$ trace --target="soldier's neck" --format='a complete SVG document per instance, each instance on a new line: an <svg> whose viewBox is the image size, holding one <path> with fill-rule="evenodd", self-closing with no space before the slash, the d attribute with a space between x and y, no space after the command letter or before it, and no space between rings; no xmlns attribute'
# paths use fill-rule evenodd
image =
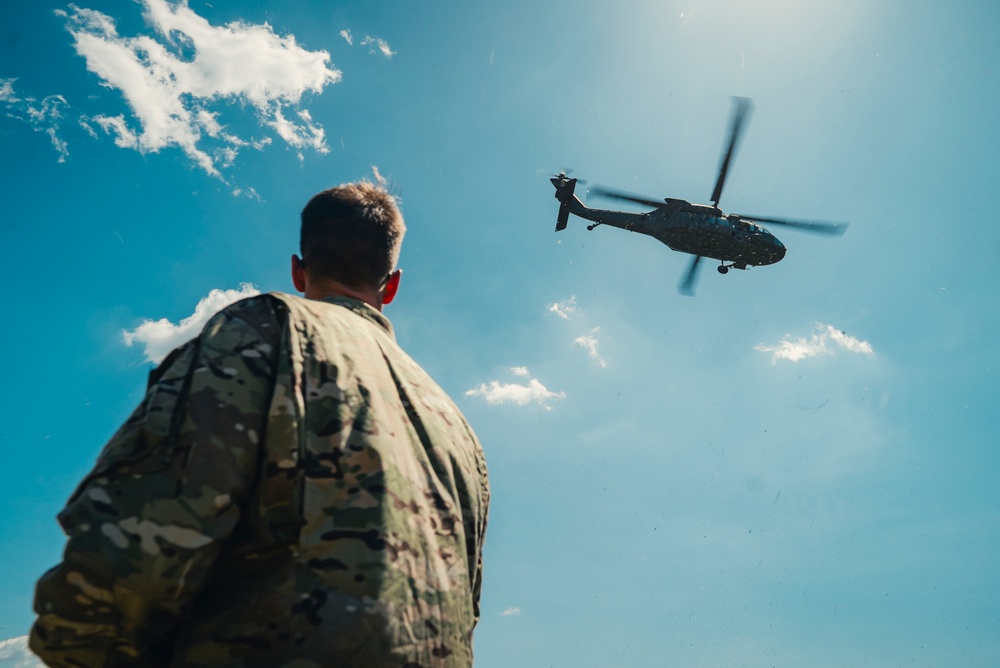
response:
<svg viewBox="0 0 1000 668"><path fill-rule="evenodd" d="M321 300L333 296L347 297L365 302L381 312L383 304L381 292L374 290L354 288L332 280L315 283L311 282L306 286L304 297L308 299Z"/></svg>

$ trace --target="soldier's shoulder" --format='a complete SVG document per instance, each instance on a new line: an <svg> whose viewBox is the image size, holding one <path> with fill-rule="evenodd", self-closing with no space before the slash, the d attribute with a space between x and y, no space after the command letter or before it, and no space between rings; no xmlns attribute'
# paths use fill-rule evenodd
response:
<svg viewBox="0 0 1000 668"><path fill-rule="evenodd" d="M267 292L244 298L229 305L222 310L237 313L246 313L279 309L289 300L295 300L300 298L288 294L277 292Z"/></svg>
<svg viewBox="0 0 1000 668"><path fill-rule="evenodd" d="M293 296L274 292L260 294L245 298L231 304L220 311L217 317L231 319L236 318L258 329L265 329L277 326L288 318L288 307L286 303L286 298L294 298Z"/></svg>
<svg viewBox="0 0 1000 668"><path fill-rule="evenodd" d="M237 303L254 302L246 306L259 309L271 309L288 317L300 316L304 313L310 313L316 310L318 305L322 306L323 302L292 294L280 292L271 292L261 294Z"/></svg>

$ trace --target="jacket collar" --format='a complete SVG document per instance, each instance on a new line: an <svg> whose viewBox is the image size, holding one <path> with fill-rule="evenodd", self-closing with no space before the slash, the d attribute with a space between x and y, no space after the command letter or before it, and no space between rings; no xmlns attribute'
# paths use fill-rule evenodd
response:
<svg viewBox="0 0 1000 668"><path fill-rule="evenodd" d="M363 301L347 297L335 295L332 295L319 300L324 302L341 306L350 310L359 316L377 325L385 331L395 341L393 326L387 317L369 304Z"/></svg>

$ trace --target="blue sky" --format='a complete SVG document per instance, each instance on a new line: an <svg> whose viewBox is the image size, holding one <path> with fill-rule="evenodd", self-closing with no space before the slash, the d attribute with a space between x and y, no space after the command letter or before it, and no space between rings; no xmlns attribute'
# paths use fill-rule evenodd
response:
<svg viewBox="0 0 1000 668"><path fill-rule="evenodd" d="M32 583L59 558L63 538L53 518L109 436L137 403L153 358L235 291L292 291L287 258L297 250L298 211L316 190L379 172L400 193L407 224L401 294L387 310L402 344L455 398L485 443L494 492L477 654L478 666L795 665L988 665L1000 663L1000 492L995 484L1000 311L996 294L1000 232L993 212L1000 139L1000 5L989 2L915 3L901 0L527 3L254 1L238 3L87 0L78 3L6 3L0 13L0 242L6 315L0 341L7 355L0 435L6 457L0 488L0 638L17 638L30 628ZM781 263L722 276L706 267L693 300L675 292L688 260L652 239L573 221L565 232L553 233L557 207L546 173L569 167L589 181L657 197L709 200L734 95L751 97L755 106L720 203L728 211L851 222L846 236L832 239L773 229L789 250Z"/></svg>

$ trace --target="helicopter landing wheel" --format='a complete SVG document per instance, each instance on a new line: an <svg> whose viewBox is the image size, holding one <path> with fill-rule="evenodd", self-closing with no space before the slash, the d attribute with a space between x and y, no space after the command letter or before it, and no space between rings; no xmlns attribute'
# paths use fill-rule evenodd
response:
<svg viewBox="0 0 1000 668"><path fill-rule="evenodd" d="M728 273L729 269L729 267L725 265L720 265L717 269L719 273L724 275Z"/></svg>

